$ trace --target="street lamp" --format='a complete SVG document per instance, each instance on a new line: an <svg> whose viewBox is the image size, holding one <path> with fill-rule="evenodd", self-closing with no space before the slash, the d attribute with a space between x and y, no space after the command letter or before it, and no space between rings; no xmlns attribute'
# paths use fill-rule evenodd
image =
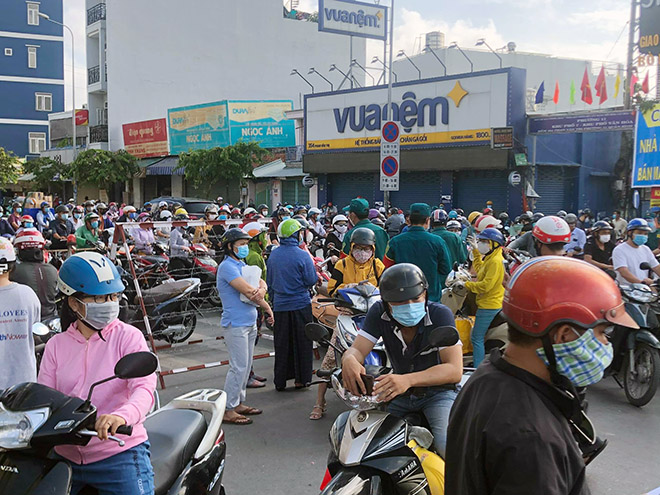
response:
<svg viewBox="0 0 660 495"><path fill-rule="evenodd" d="M468 61L470 64L472 73L474 70L473 62L470 59L455 41L449 45L449 49L453 48L457 48Z"/></svg>
<svg viewBox="0 0 660 495"><path fill-rule="evenodd" d="M482 39L477 40L475 46L480 46L485 45L499 60L499 65L501 69L503 66L503 61L501 56L494 50L488 45L484 38L480 38Z"/></svg>
<svg viewBox="0 0 660 495"><path fill-rule="evenodd" d="M444 74L446 77L447 73L447 70L446 66L435 52L430 45L427 44L423 50L423 53L432 53L439 63L443 66L444 70Z"/></svg>
<svg viewBox="0 0 660 495"><path fill-rule="evenodd" d="M74 34L70 27L62 23L52 19L46 14L40 11L38 14L40 18L65 28L69 31L71 38L71 54L72 58L71 63L71 75L72 97L72 149L73 147L72 161L75 161L76 157L76 144L77 139L76 130L76 122L75 113L76 109L75 98L75 49ZM77 201L77 183L74 181L74 200Z"/></svg>
<svg viewBox="0 0 660 495"><path fill-rule="evenodd" d="M417 65L410 59L404 51L405 50L400 50L398 54L397 53L397 58L404 56L410 63L414 66L418 73L418 77L421 81L422 75L421 71Z"/></svg>
<svg viewBox="0 0 660 495"><path fill-rule="evenodd" d="M292 69L292 73L291 71L290 75L297 75L302 79L310 86L312 90L312 94L314 94L314 86L303 76L296 70L298 69Z"/></svg>
<svg viewBox="0 0 660 495"><path fill-rule="evenodd" d="M332 64L329 69L329 72L335 71L335 70L339 72L344 76L344 80L348 79L350 80L349 76L335 65L336 64ZM353 82L359 86L357 87L361 87L361 86L353 77ZM342 83L339 88L340 89L343 84L343 80Z"/></svg>
<svg viewBox="0 0 660 495"><path fill-rule="evenodd" d="M331 91L334 91L334 86L330 80L329 80L320 73L313 67L309 69L308 74L308 75L314 73L316 74L323 79L330 85L331 89Z"/></svg>
<svg viewBox="0 0 660 495"><path fill-rule="evenodd" d="M374 56L371 62L372 63L378 62L382 64L386 72L389 68L385 63L386 62L381 61L378 56ZM398 82L398 76L393 70L392 73L394 77L395 82ZM384 73L383 76L380 76L384 78Z"/></svg>
<svg viewBox="0 0 660 495"><path fill-rule="evenodd" d="M375 79L363 66L358 63L356 59L353 59L351 65L353 65L357 66L363 70L367 76L369 76L372 80L372 85L375 85Z"/></svg>

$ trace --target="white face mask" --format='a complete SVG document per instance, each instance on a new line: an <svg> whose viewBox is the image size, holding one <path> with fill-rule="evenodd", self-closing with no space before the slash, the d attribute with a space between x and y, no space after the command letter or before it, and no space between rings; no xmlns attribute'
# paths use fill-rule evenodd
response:
<svg viewBox="0 0 660 495"><path fill-rule="evenodd" d="M348 225L336 225L335 228L335 230L341 234L342 234L346 233L348 229Z"/></svg>
<svg viewBox="0 0 660 495"><path fill-rule="evenodd" d="M209 220L213 220L217 219L218 215L216 214L211 214L213 213L209 214L208 213L208 218Z"/></svg>
<svg viewBox="0 0 660 495"><path fill-rule="evenodd" d="M603 243L608 243L611 239L611 235L609 234L605 234L607 235L603 235L599 236L600 242Z"/></svg>
<svg viewBox="0 0 660 495"><path fill-rule="evenodd" d="M491 251L491 247L489 242L485 241L479 241L477 244L477 250L483 255L487 254Z"/></svg>

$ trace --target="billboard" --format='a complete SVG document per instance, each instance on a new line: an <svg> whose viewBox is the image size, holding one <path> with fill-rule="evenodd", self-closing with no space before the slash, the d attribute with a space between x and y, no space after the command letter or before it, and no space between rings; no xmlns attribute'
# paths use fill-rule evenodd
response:
<svg viewBox="0 0 660 495"><path fill-rule="evenodd" d="M402 130L400 146L404 149L485 145L491 145L491 128L511 126L510 113L521 107L524 102L521 94L518 99L511 87L511 69L494 71L395 84L392 90L392 99L394 107L392 118L388 117L387 86L356 89L323 94L305 95L305 153L318 153L342 151L371 151L379 149L381 125L389 120L398 122Z"/></svg>
<svg viewBox="0 0 660 495"><path fill-rule="evenodd" d="M658 141L660 141L660 104L656 104L653 108L644 112L638 112L635 136L635 146L632 177L632 188L660 186L660 152L658 148Z"/></svg>
<svg viewBox="0 0 660 495"><path fill-rule="evenodd" d="M387 34L388 8L384 6L350 0L319 0L318 29L322 31L381 40L386 40Z"/></svg>
<svg viewBox="0 0 660 495"><path fill-rule="evenodd" d="M657 0L641 0L640 5L639 31L640 29L638 47L640 53L660 55L660 2Z"/></svg>
<svg viewBox="0 0 660 495"><path fill-rule="evenodd" d="M622 110L618 111L590 112L582 114L555 116L529 117L529 134L535 134L581 133L588 132L615 131L633 130L635 125L635 114L634 110Z"/></svg>
<svg viewBox="0 0 660 495"><path fill-rule="evenodd" d="M89 111L86 109L76 109L75 114L76 127L77 126L85 126L89 125Z"/></svg>
<svg viewBox="0 0 660 495"><path fill-rule="evenodd" d="M167 124L166 119L159 119L126 124L122 126L124 145L124 149L134 156L140 158L168 156Z"/></svg>
<svg viewBox="0 0 660 495"><path fill-rule="evenodd" d="M234 101L223 100L223 101L178 108L168 110L170 149L172 154L179 154L190 150L223 147L242 141L255 141L265 148L271 148L295 146L295 121L286 119L285 112L293 109L293 102L289 100L257 101L248 100Z"/></svg>

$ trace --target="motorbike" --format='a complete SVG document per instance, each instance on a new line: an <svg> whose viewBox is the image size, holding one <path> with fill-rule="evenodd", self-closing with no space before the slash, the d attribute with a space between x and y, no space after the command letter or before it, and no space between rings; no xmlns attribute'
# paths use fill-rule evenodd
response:
<svg viewBox="0 0 660 495"><path fill-rule="evenodd" d="M207 301L212 305L216 307L222 307L222 302L216 288L216 276L218 264L211 254L208 248L203 244L194 244L190 247L192 255L190 259L175 257L170 260L169 268L169 272L175 279L192 278L198 278L201 283L198 299L200 303Z"/></svg>
<svg viewBox="0 0 660 495"><path fill-rule="evenodd" d="M92 385L85 400L67 395L38 383L22 383L4 391L0 397L0 424L4 425L0 432L0 493L23 495L49 493L65 495L69 493L73 471L68 463L51 455L53 448L59 445L86 445L98 433L93 430L98 410L90 401L95 387L114 379L130 379L149 375L157 369L158 361L154 353L138 352L125 355L116 364L113 376ZM176 398L171 403L149 415L144 423L150 442L151 462L154 469L155 493L159 495L170 494L225 494L222 484L226 447L221 427L227 395L221 390L197 390ZM118 428L116 436L110 435L108 441L116 441L121 447L126 443L120 437L132 434L132 426L125 425ZM95 493L88 487L84 487L83 493ZM203 412L210 413L211 419L207 422Z"/></svg>
<svg viewBox="0 0 660 495"><path fill-rule="evenodd" d="M457 317L462 318L475 315L467 306L467 302L469 293L464 284L472 278L469 271L465 267L455 266L446 278L446 288L442 290L441 303L449 308ZM502 348L508 343L507 324L499 312L490 324L484 339L484 347L487 355L493 348ZM461 335L464 344L463 349L464 357L464 361L469 360L471 355L468 335ZM462 326L457 324L457 328Z"/></svg>
<svg viewBox="0 0 660 495"><path fill-rule="evenodd" d="M614 359L606 371L606 375L611 375L624 390L628 402L638 407L642 407L652 400L660 383L660 324L657 314L658 294L652 291L650 287L645 284L633 284L629 285L619 285L627 312L641 328L633 329L616 326L608 336L614 348ZM641 263L640 269L651 269L647 263Z"/></svg>
<svg viewBox="0 0 660 495"><path fill-rule="evenodd" d="M167 280L151 288L141 290L152 333L154 339L166 341L170 343L180 343L186 341L194 332L196 327L198 309L194 302L200 287L200 281L197 277L177 280ZM137 327L145 333L146 329L141 307L137 298L137 292L131 274L118 266L119 273L126 288L123 294L120 304L120 319Z"/></svg>
<svg viewBox="0 0 660 495"><path fill-rule="evenodd" d="M331 449L328 459L326 475L321 486L322 495L340 494L363 495L399 494L404 495L442 495L444 491L444 461L433 449L433 437L429 429L423 426L418 415L411 415L402 419L388 414L385 410L385 404L377 401L371 394L372 379L392 371L388 367L365 365L366 374L363 378L368 396L354 396L343 387L341 370L318 370L317 375L322 378L329 377L334 393L352 410L341 413L334 422L329 434ZM458 340L457 331L451 327L433 329L429 337L429 346L418 353L425 352L434 347L454 345ZM319 324L306 324L305 331L308 339L328 343L329 331Z"/></svg>
<svg viewBox="0 0 660 495"><path fill-rule="evenodd" d="M41 322L37 322L33 324L32 331L35 347L35 353L37 369L38 371L42 359L46 344L54 335L62 332L60 317L55 316L55 317L46 318Z"/></svg>

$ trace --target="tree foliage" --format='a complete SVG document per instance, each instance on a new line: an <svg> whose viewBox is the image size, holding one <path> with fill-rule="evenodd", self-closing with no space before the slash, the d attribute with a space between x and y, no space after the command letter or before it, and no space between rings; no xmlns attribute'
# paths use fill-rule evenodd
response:
<svg viewBox="0 0 660 495"><path fill-rule="evenodd" d="M201 189L208 196L213 186L220 180L230 181L253 177L253 166L261 164L268 151L254 142L241 142L222 148L218 147L210 149L195 150L180 155L177 169L184 169L186 179L192 182L195 187Z"/></svg>
<svg viewBox="0 0 660 495"><path fill-rule="evenodd" d="M20 162L13 152L4 150L6 149L0 147L0 185L11 184L16 183L20 175Z"/></svg>
<svg viewBox="0 0 660 495"><path fill-rule="evenodd" d="M24 164L23 169L26 174L33 174L34 178L32 180L40 190L48 190L50 183L54 181L69 177L70 173L70 166L59 161L48 157L41 157L33 160L29 160Z"/></svg>
<svg viewBox="0 0 660 495"><path fill-rule="evenodd" d="M86 183L95 185L101 189L109 189L113 184L129 180L141 170L135 157L124 150L113 152L102 150L92 150L94 149L81 152L70 166L69 177L80 183Z"/></svg>

